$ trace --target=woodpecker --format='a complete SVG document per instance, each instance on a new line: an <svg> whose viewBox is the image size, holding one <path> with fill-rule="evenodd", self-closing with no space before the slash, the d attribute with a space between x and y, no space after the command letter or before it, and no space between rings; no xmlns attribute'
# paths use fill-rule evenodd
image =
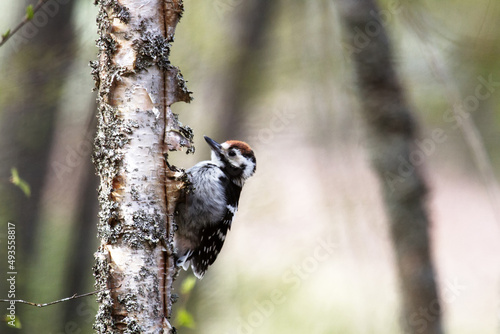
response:
<svg viewBox="0 0 500 334"><path fill-rule="evenodd" d="M213 264L220 252L237 210L240 194L245 181L256 172L256 159L254 153L248 144L242 141L230 140L220 144L205 135L204 137L211 149L211 160L198 163L186 171L190 185L185 193L185 199L177 205L175 220L177 227L174 237L174 245L176 252L176 265L186 270L191 266L193 272L197 278L202 279L209 266Z"/></svg>

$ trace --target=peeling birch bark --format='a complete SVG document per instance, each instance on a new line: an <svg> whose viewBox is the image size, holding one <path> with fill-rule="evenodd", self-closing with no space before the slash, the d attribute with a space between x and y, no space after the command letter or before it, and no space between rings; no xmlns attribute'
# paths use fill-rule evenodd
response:
<svg viewBox="0 0 500 334"><path fill-rule="evenodd" d="M175 273L172 252L173 223L173 211L183 184L181 171L170 171L166 163L164 153L184 147L191 149L192 133L188 127L183 127L172 112L170 106L177 101L189 102L191 98L179 70L170 64L168 57L176 26L183 11L182 1L142 0L98 0L99 61L91 63L99 94L98 129L95 141L94 162L100 179L99 194L100 207L98 233L101 244L95 255L96 261L94 271L97 289L110 289L98 295L99 309L94 327L98 333L167 333L173 331L168 319L171 314L171 286Z"/></svg>

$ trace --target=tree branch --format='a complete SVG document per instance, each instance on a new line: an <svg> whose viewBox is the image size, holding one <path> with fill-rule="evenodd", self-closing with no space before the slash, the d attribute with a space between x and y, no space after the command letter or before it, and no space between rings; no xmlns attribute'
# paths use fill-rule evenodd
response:
<svg viewBox="0 0 500 334"><path fill-rule="evenodd" d="M11 300L13 299L0 299L0 302L7 302L11 303L12 302L26 304L33 306L39 307L39 308L48 306L75 299L97 294L97 293L102 292L108 290L112 290L110 289L103 289L95 291L78 295L76 293L70 297L68 297L50 302L46 303L36 303L23 300L19 299Z"/></svg>
<svg viewBox="0 0 500 334"><path fill-rule="evenodd" d="M9 28L6 33L2 35L2 38L0 42L0 47L2 46L27 23L32 20L33 16L48 0L39 0L37 4L33 9L33 10L30 16L30 14L26 14L23 20L22 20L11 32Z"/></svg>

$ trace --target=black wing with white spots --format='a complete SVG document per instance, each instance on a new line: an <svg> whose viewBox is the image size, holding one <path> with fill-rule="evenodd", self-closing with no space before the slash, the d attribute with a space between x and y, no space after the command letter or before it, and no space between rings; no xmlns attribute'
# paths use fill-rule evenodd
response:
<svg viewBox="0 0 500 334"><path fill-rule="evenodd" d="M201 234L200 246L194 250L191 260L192 262L193 271L198 278L202 278L209 266L213 264L221 250L225 240L227 233L230 228L234 214L228 209L221 223L214 225L210 225L202 229Z"/></svg>

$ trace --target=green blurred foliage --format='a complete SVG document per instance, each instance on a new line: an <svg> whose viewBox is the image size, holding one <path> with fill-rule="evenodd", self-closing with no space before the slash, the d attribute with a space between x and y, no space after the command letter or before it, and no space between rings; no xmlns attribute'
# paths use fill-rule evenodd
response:
<svg viewBox="0 0 500 334"><path fill-rule="evenodd" d="M30 187L28 183L24 180L20 178L19 174L16 168L11 168L11 181L15 186L19 187L26 197L30 197L31 193Z"/></svg>
<svg viewBox="0 0 500 334"><path fill-rule="evenodd" d="M32 20L34 16L34 10L33 5L30 5L26 7L26 19L28 20Z"/></svg>

